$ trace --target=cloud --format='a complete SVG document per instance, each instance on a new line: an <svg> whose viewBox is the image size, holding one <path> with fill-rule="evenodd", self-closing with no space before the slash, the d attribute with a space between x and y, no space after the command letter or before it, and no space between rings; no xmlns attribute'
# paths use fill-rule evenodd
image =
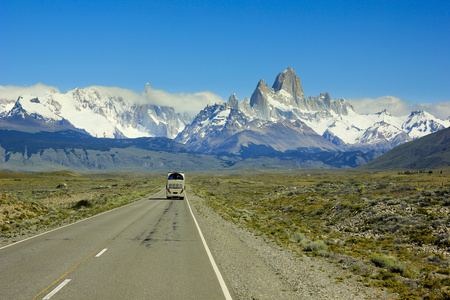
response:
<svg viewBox="0 0 450 300"><path fill-rule="evenodd" d="M83 88L83 90L93 89L98 91L103 95L112 97L119 96L131 103L150 104L174 107L175 111L179 113L186 112L194 117L197 114L208 105L223 102L223 99L218 95L208 91L192 93L182 93L174 94L161 90L153 89L148 84L142 95L132 90L115 87L93 86ZM58 88L39 83L35 85L26 87L16 86L0 86L0 99L4 99L14 101L21 95L31 95L37 97L41 97L53 93L60 93Z"/></svg>
<svg viewBox="0 0 450 300"><path fill-rule="evenodd" d="M372 98L359 98L347 99L354 108L356 112L366 114L371 114L379 112L385 109L394 116L401 116L410 114L412 111L423 110L428 112L441 119L447 119L450 115L450 101L445 102L427 103L423 103L413 104L410 102L401 98L392 96L382 96L384 97Z"/></svg>
<svg viewBox="0 0 450 300"><path fill-rule="evenodd" d="M186 112L194 116L208 105L212 105L218 103L223 102L223 99L218 95L208 91L205 91L193 93L184 93L172 94L162 90L153 89L148 84L146 88L142 94L145 99L152 104L156 105L165 106L169 106L174 107L177 112Z"/></svg>
<svg viewBox="0 0 450 300"><path fill-rule="evenodd" d="M385 96L377 98L358 98L348 99L348 100L354 108L356 112L361 113L376 113L381 111L385 109L393 115L403 115L408 114L408 102L400 98L391 96Z"/></svg>
<svg viewBox="0 0 450 300"><path fill-rule="evenodd" d="M414 110L422 110L426 111L439 118L444 120L450 118L450 101L446 101L448 102L425 103L420 103L413 106Z"/></svg>
<svg viewBox="0 0 450 300"><path fill-rule="evenodd" d="M59 89L55 87L46 85L41 83L30 86L11 86L13 85L0 86L0 99L17 100L18 96L27 94L32 95L37 97L41 97L46 95L50 93L59 93Z"/></svg>

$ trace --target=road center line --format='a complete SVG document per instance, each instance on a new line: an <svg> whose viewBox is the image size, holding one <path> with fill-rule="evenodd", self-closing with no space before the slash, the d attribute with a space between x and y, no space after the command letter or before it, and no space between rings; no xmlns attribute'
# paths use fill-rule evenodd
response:
<svg viewBox="0 0 450 300"><path fill-rule="evenodd" d="M194 221L197 228L207 254L215 273L221 287L226 300L232 300L232 298L227 287L225 282L217 266L211 253L204 237L196 219L194 215L189 202L186 195L185 199L188 205L189 209Z"/></svg>
<svg viewBox="0 0 450 300"><path fill-rule="evenodd" d="M68 283L72 280L71 279L67 279L65 280L51 292L42 299L46 300L49 299L53 296L59 291Z"/></svg>
<svg viewBox="0 0 450 300"><path fill-rule="evenodd" d="M126 229L124 229L118 233L104 244L98 249L97 250L93 252L81 261L74 266L68 271L64 274L42 291L38 294L31 300L33 300L37 299L40 295L44 294L44 293L58 282L63 278L65 277L73 271L80 265L87 261L90 258L102 248L106 246L108 244L123 232Z"/></svg>
<svg viewBox="0 0 450 300"><path fill-rule="evenodd" d="M107 251L107 248L104 249L95 256L96 257L100 257L103 253Z"/></svg>

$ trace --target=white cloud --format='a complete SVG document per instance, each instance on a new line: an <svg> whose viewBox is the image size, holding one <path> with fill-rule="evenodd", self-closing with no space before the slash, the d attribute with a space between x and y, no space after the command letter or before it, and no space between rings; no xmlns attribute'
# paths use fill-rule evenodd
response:
<svg viewBox="0 0 450 300"><path fill-rule="evenodd" d="M27 94L38 97L41 97L48 94L53 92L55 93L59 93L59 89L55 87L46 85L39 83L32 86L14 86L10 85L4 86L0 86L0 99L17 100L18 96Z"/></svg>
<svg viewBox="0 0 450 300"><path fill-rule="evenodd" d="M447 119L450 115L450 101L445 102L427 103L422 103L414 104L398 97L390 96L382 96L384 97L372 98L358 98L348 99L348 100L354 108L357 113L369 113L371 114L379 112L385 109L394 116L399 116L406 115L416 110L423 110L428 112L441 119Z"/></svg>
<svg viewBox="0 0 450 300"><path fill-rule="evenodd" d="M223 100L220 96L211 92L207 91L192 93L184 93L172 94L162 90L154 89L147 85L146 90L141 94L131 90L115 87L93 86L82 88L85 90L94 89L101 92L101 94L108 96L119 96L128 101L133 103L150 104L174 107L176 112L181 113L186 112L193 116L197 114L208 105L222 102ZM58 88L39 83L30 87L12 86L0 86L0 99L15 101L21 95L31 95L37 97L43 97L48 94L53 93L60 93Z"/></svg>
<svg viewBox="0 0 450 300"><path fill-rule="evenodd" d="M411 107L415 110L422 110L426 111L439 118L444 120L450 117L450 101L446 101L448 102L425 103L420 103L413 106Z"/></svg>
<svg viewBox="0 0 450 300"><path fill-rule="evenodd" d="M146 100L155 105L165 106L169 106L174 107L177 112L186 112L194 116L200 111L205 108L207 104L211 105L222 102L223 100L220 96L211 92L207 91L198 92L194 93L186 93L172 94L165 91L161 90L154 89L147 85L146 89L142 94Z"/></svg>

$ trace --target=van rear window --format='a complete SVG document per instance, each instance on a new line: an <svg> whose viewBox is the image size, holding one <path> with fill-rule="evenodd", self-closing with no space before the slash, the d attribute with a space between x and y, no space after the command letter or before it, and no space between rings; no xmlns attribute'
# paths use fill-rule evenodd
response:
<svg viewBox="0 0 450 300"><path fill-rule="evenodd" d="M170 174L168 178L168 180L183 180L183 176L180 174Z"/></svg>

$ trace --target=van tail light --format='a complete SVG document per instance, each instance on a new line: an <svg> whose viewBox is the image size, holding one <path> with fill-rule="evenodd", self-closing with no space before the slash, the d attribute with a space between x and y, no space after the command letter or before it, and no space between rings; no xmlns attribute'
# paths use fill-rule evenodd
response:
<svg viewBox="0 0 450 300"><path fill-rule="evenodd" d="M183 193L184 189L182 189L180 193L181 195Z"/></svg>
<svg viewBox="0 0 450 300"><path fill-rule="evenodd" d="M168 192L171 193L170 190L171 189L167 189Z"/></svg>

